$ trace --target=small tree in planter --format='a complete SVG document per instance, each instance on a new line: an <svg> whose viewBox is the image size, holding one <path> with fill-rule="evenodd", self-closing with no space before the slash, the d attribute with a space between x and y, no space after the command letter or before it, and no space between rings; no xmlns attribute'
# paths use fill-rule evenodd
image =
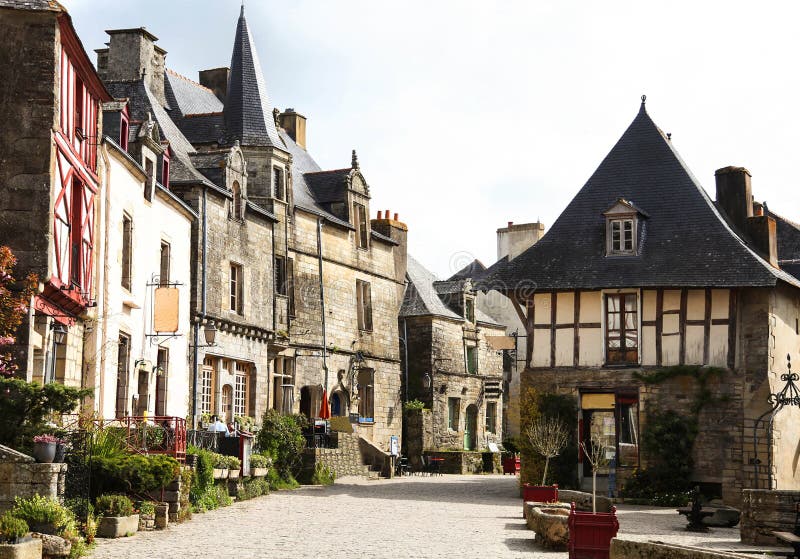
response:
<svg viewBox="0 0 800 559"><path fill-rule="evenodd" d="M547 476L549 463L551 459L559 456L566 446L569 439L569 433L565 425L560 419L553 417L544 417L540 416L530 425L526 431L526 435L531 448L545 459L545 465L541 485L545 486Z"/></svg>
<svg viewBox="0 0 800 559"><path fill-rule="evenodd" d="M596 433L591 435L589 449L583 440L580 444L581 449L592 468L592 495L593 513L596 513L596 479L598 470L607 467L610 461L607 455L607 449L612 448L608 437Z"/></svg>

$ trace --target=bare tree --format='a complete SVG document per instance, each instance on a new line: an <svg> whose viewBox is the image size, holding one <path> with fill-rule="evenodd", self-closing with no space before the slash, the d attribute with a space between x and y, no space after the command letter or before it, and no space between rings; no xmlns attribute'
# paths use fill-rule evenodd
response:
<svg viewBox="0 0 800 559"><path fill-rule="evenodd" d="M550 459L558 456L563 451L567 444L569 439L569 433L567 428L561 420L555 417L547 418L539 416L527 429L526 434L529 442L533 450L545 458L545 466L541 485L545 484Z"/></svg>
<svg viewBox="0 0 800 559"><path fill-rule="evenodd" d="M607 450L614 447L610 443L609 437L601 435L598 433L592 433L590 440L590 444L588 449L583 440L580 444L581 449L592 468L592 493L593 513L596 513L596 477L598 470L607 467L610 461Z"/></svg>

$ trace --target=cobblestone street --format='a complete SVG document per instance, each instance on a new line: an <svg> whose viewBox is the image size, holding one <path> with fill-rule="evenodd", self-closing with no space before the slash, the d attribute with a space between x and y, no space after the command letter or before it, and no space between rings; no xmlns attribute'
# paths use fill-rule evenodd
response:
<svg viewBox="0 0 800 559"><path fill-rule="evenodd" d="M546 557L553 559L566 559L567 553L545 552L533 544L533 532L527 530L521 516L521 503L517 491L517 478L497 476L442 476L438 477L406 477L394 480L368 481L358 478L346 478L327 488L307 487L294 491L284 491L193 517L192 521L160 531L143 533L117 540L100 540L93 556L97 559L170 559L196 557L201 558L370 558L374 557L423 558L462 557L487 558ZM657 508L623 505L619 508L620 536L629 539L658 541L740 551L750 546L740 545L738 528L716 528L705 534L685 532L685 521L671 508Z"/></svg>

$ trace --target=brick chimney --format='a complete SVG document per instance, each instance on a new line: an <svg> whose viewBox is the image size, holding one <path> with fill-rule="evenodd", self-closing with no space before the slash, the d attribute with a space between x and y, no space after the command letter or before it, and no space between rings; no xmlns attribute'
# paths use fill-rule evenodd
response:
<svg viewBox="0 0 800 559"><path fill-rule="evenodd" d="M158 38L143 28L109 30L105 31L110 37L107 49L98 49L98 73L104 81L134 81L144 77L145 84L162 106L167 106L164 89L164 79L166 51L155 44Z"/></svg>
<svg viewBox="0 0 800 559"><path fill-rule="evenodd" d="M497 256L498 260L506 256L511 260L526 250L544 236L545 225L537 221L536 223L515 224L509 221L507 227L497 229Z"/></svg>
<svg viewBox="0 0 800 559"><path fill-rule="evenodd" d="M371 219L371 226L373 230L397 242L398 246L394 247L395 277L396 281L400 284L398 290L398 301L402 301L404 290L404 285L407 268L407 239L408 229L407 225L399 220L399 215L395 213L392 220L390 211L386 210L385 217L378 211L378 219Z"/></svg>
<svg viewBox="0 0 800 559"><path fill-rule="evenodd" d="M212 90L217 98L224 104L226 99L229 74L230 74L230 69L226 67L211 69L199 71L199 83L205 87Z"/></svg>
<svg viewBox="0 0 800 559"><path fill-rule="evenodd" d="M764 211L764 206L760 203L753 201L751 181L751 175L748 170L742 167L729 166L715 171L717 204L720 210L725 213L732 224L751 241L750 246L774 267L778 267L776 224L775 220Z"/></svg>
<svg viewBox="0 0 800 559"><path fill-rule="evenodd" d="M302 115L298 113L292 108L287 108L284 112L280 114L280 125L286 132L301 148L306 149L306 118Z"/></svg>

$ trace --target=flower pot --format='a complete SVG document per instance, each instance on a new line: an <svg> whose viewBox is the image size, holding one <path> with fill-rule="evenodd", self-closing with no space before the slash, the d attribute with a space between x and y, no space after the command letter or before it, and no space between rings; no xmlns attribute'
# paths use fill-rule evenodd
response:
<svg viewBox="0 0 800 559"><path fill-rule="evenodd" d="M569 532L569 559L609 559L610 542L617 534L619 526L616 514L616 507L612 507L611 513L602 513L580 512L575 509L576 504L572 503L568 522Z"/></svg>
<svg viewBox="0 0 800 559"><path fill-rule="evenodd" d="M254 477L264 477L266 476L268 472L268 468L251 468L251 476Z"/></svg>
<svg viewBox="0 0 800 559"><path fill-rule="evenodd" d="M228 469L223 469L215 468L214 467L213 472L214 479L226 479L228 476Z"/></svg>
<svg viewBox="0 0 800 559"><path fill-rule="evenodd" d="M56 444L52 442L34 442L32 456L40 463L53 463L56 453Z"/></svg>
<svg viewBox="0 0 800 559"><path fill-rule="evenodd" d="M130 516L114 517L100 517L98 525L97 536L107 538L117 538L122 537L136 533L139 527L139 515L135 514Z"/></svg>

